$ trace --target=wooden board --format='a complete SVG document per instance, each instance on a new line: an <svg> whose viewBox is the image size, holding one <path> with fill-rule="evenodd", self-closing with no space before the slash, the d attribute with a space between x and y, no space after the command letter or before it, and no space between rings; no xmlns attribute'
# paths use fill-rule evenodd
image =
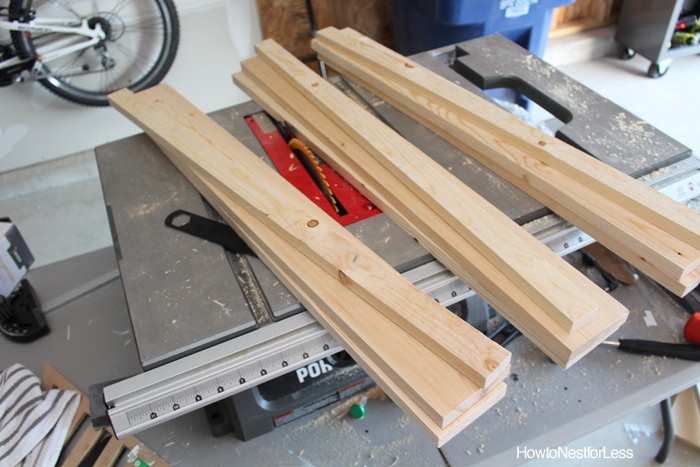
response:
<svg viewBox="0 0 700 467"><path fill-rule="evenodd" d="M668 206L667 210L660 212L653 209L655 221L663 217L667 222L662 228L639 216L647 214L650 208L637 209L639 202L629 203L630 195L620 193L617 205L630 212L626 217L630 221L625 226L622 219L608 216L609 221L600 229L604 235L607 229L617 229L610 235L614 240L629 231L623 245L638 253L625 258L644 270L640 263L652 264L643 272L652 275L654 269L662 272L653 277L661 282L666 275L673 282L685 277L685 284L675 284L675 290L682 293L693 280L700 256L696 247L678 239L672 225L694 237L698 234L693 231L697 213L626 176L601 163L557 140L546 136L493 105L474 98L469 92L392 52L384 50L351 32L329 30L321 33L315 47L339 69L366 85L421 122L460 147L545 204L553 198L559 200L559 192L547 192L549 178L555 177L576 191L587 189L598 194L603 204L593 206L593 212L584 210L575 214L590 223L597 222L605 216L609 193L584 185L579 178L567 177L548 163L561 147L562 161L585 157L585 164L593 164L600 174L605 173L632 190L651 206ZM565 202L580 211L578 200L587 197L584 191ZM600 233L582 226L587 232L603 243ZM544 151L549 155L546 163L538 158ZM399 71L411 77L399 79ZM366 64L373 57L372 52L375 56L370 69ZM386 70L386 74L378 74L377 69ZM486 116L499 124L485 121ZM359 45L362 54L352 47ZM498 124L509 130L498 129ZM568 219L577 224L579 219ZM541 185L533 187L534 180Z"/></svg>
<svg viewBox="0 0 700 467"><path fill-rule="evenodd" d="M617 22L623 0L576 0L573 4L561 7L555 8L553 12L552 23L549 37L559 37L576 33L591 29L613 24Z"/></svg>
<svg viewBox="0 0 700 467"><path fill-rule="evenodd" d="M632 212L643 217L648 217L650 222L667 230L677 230L676 235L695 245L700 245L700 213L693 210L661 194L640 182L559 140L531 127L506 111L475 96L461 87L393 51L350 29L338 30L334 28L327 28L320 32L315 43L336 46L337 50L350 55L359 63L369 64L384 77L400 83L414 93L420 93L422 98L455 116L442 115L444 119L458 118L488 132L502 144L524 148L539 160L555 168L570 178L583 181L611 200L623 205Z"/></svg>
<svg viewBox="0 0 700 467"><path fill-rule="evenodd" d="M352 352L353 358L360 363L365 370L375 381L380 382L380 385L391 398L438 447L442 446L455 436L461 432L506 395L506 385L502 382L495 383L489 390L479 392L480 398L464 408L458 416L445 426L436 425L433 419L408 395L406 387L395 383L394 379L389 375L366 354L366 349L360 348ZM324 326L342 342L350 340L343 333L342 327L327 320ZM288 287L295 288L295 282L283 273L281 268L269 263L270 267L275 271L278 277L285 278ZM312 300L307 298L306 305L309 309L318 309Z"/></svg>
<svg viewBox="0 0 700 467"><path fill-rule="evenodd" d="M271 38L285 44L294 55L305 62L316 60L314 52L311 48L312 32L305 0L256 0L263 38ZM317 28L323 28L334 24L332 8L330 2L326 0L314 0L313 4Z"/></svg>
<svg viewBox="0 0 700 467"><path fill-rule="evenodd" d="M401 85L376 80L365 81L357 74L353 75L352 71L344 71L344 73L386 99L391 101L392 105L400 109L456 146L466 151L516 186L527 192L541 202L597 239L665 287L682 297L695 287L700 279L700 272L696 269L680 280L674 278L649 261L649 256L660 257L659 252L642 243L643 239L654 242L662 236L668 239L670 234L665 234L638 217L626 212L623 217L617 217L608 210L601 210L600 206L608 204L609 200L574 180L568 179L563 182L571 196L564 197L562 193L556 192L552 194L546 191L538 191L540 186L549 189L547 171L551 169L547 165L532 159L528 153L509 147L512 158L507 160L510 171L501 171L502 167L488 156L498 157L498 153L492 147L475 145L473 138L482 135L477 129L470 133L468 128L461 128L457 131L443 129L442 125L420 115L420 110L405 104L399 99L412 94L404 88L404 93L390 94ZM637 236L640 232L631 233L629 229L637 229L643 225L647 231L645 235ZM675 253L662 246L660 248L672 257ZM599 201L584 205L580 201L586 199ZM628 224L627 228L622 228L621 223L626 218ZM363 69L362 73L377 76L367 69ZM644 255L639 253L640 248L650 254ZM662 256L662 260L668 260L668 256ZM605 229L614 229L613 234ZM539 170L530 170L531 166Z"/></svg>
<svg viewBox="0 0 700 467"><path fill-rule="evenodd" d="M163 85L143 91L144 101L127 91L119 91L111 96L111 103L138 124L156 141L165 141L183 154L191 155L191 162L198 164L221 189L236 189L231 192L239 203L308 256L344 285L355 292L480 386L489 387L503 366L508 366L509 354L466 323L445 309L415 287L358 240L284 180L281 176L259 159L233 137L193 106L180 98L170 87ZM469 349L463 346L463 342L471 342ZM150 96L153 101L146 101L144 96Z"/></svg>
<svg viewBox="0 0 700 467"><path fill-rule="evenodd" d="M348 0L341 2L329 0L313 0L312 3L318 29L333 25L340 28L350 27L388 46L393 45L392 14L392 3L384 0ZM312 33L307 8L307 0L256 0L260 20L262 35L264 39L271 38L281 44L299 59L310 64L316 60L316 55L311 46Z"/></svg>
<svg viewBox="0 0 700 467"><path fill-rule="evenodd" d="M593 211L581 212L585 207L580 204L578 200L596 198L604 204L609 201L595 192L588 190L578 182L570 180L563 184L569 188L568 192L574 196L564 198L561 193L549 194L532 190L529 194L606 245L646 274L677 295L683 296L696 287L700 279L700 275L697 269L680 280L674 278L648 261L645 255L640 255L638 247L640 238L619 227L619 220L607 211L598 209L601 204L593 204ZM547 186L547 180L537 180L538 172L521 171L516 173L502 172L501 176L526 192L533 182L540 182ZM468 150L463 141L433 125L431 121L414 114L413 118L434 131L456 146ZM500 167L486 158L480 161L486 166L497 172ZM392 105L409 114L411 109L392 101ZM637 217L624 214L635 223L648 225ZM547 167L533 161L533 164L546 171ZM524 161L528 160L527 154L520 153ZM615 233L609 233L606 228L615 229ZM356 81L362 83L361 79L354 77ZM654 239L653 235L645 235L649 238ZM380 95L381 90L373 89ZM643 244L641 248L647 248Z"/></svg>
<svg viewBox="0 0 700 467"><path fill-rule="evenodd" d="M394 41L393 34L393 3L385 0L346 0L341 2L337 1L327 0L331 2L331 7L333 11L333 26L340 28L349 27L389 47L393 46Z"/></svg>
<svg viewBox="0 0 700 467"><path fill-rule="evenodd" d="M312 145L321 157L368 197L390 217L417 239L425 248L513 323L553 360L566 369L573 364L619 326L627 317L627 310L590 281L584 283L592 297L603 295L607 301L598 318L575 333L566 333L525 294L509 282L509 278L491 264L474 248L455 232L451 225L438 216L379 163L362 156L364 149L345 134L286 80L278 75L258 57L243 63L244 72L233 76L236 82L276 119L291 124L299 136ZM364 161L363 165L356 163L356 159Z"/></svg>
<svg viewBox="0 0 700 467"><path fill-rule="evenodd" d="M301 90L354 140L359 141L367 152L401 180L410 190L418 194L429 206L449 223L475 247L480 250L500 269L506 272L517 286L524 289L548 314L568 332L572 332L594 319L599 307L595 301L581 293L578 283L586 279L550 250L441 166L387 126L374 119L369 119L365 110L329 83L319 80L318 76L273 41L264 41L256 45L257 51L278 73L282 74Z"/></svg>
<svg viewBox="0 0 700 467"><path fill-rule="evenodd" d="M610 20L612 16L620 10L622 4L622 0L576 0L573 4L555 8L553 14L553 23L552 27L556 28L563 24L581 20L601 21Z"/></svg>
<svg viewBox="0 0 700 467"><path fill-rule="evenodd" d="M371 359L362 348L356 349L351 353L353 357L373 379L378 382L384 391L391 397L392 401L398 405L437 447L441 447L470 425L505 396L506 392L506 385L502 382L495 383L492 388L482 392L480 398L470 405L465 407L458 417L446 426L439 426L407 393L407 387L398 384L377 365ZM340 342L348 341L349 337L344 337L343 329L326 320L324 327L334 334ZM281 278L285 278L285 276L280 269L269 263L270 267ZM308 309L315 309L316 305L309 299L305 300ZM286 278L286 284L291 289L296 286L290 278Z"/></svg>
<svg viewBox="0 0 700 467"><path fill-rule="evenodd" d="M672 410L675 436L696 449L700 449L700 400L698 400L699 389L696 385L678 394L673 401Z"/></svg>

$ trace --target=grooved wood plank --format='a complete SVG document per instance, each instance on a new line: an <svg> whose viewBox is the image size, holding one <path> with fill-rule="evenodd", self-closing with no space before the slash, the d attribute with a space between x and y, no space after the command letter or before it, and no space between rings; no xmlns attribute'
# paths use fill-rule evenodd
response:
<svg viewBox="0 0 700 467"><path fill-rule="evenodd" d="M404 389L404 391L440 429L447 427L484 396L484 390L471 381L410 336L389 319L373 310L366 302L326 273L322 269L264 226L214 185L207 182L207 176L187 176L227 220L246 240L249 245L256 245L259 256L278 277L285 278L305 306L324 327L334 334L345 349L354 357L361 354L366 355L364 364L380 370ZM188 168L178 165L182 173L188 173Z"/></svg>
<svg viewBox="0 0 700 467"><path fill-rule="evenodd" d="M497 402L505 395L506 385L500 381L486 391L480 390L475 394L478 398L469 404L448 424L437 424L427 411L411 397L411 387L404 384L391 373L373 353L373 348L365 345L358 346L351 329L334 319L328 307L324 300L331 299L339 309L348 306L356 310L364 307L357 302L358 298L347 289L337 287L329 276L322 287L309 287L306 281L299 278L300 273L318 278L327 275L316 264L261 223L222 191L183 165L179 166L193 183L214 202L214 207L259 255L276 275L291 290L295 290L301 302L362 366L371 376L438 447L442 446ZM386 336L403 332L400 328L392 332L393 323L387 321L381 326ZM443 392L449 386L442 386ZM429 361L435 360L426 355Z"/></svg>
<svg viewBox="0 0 700 467"><path fill-rule="evenodd" d="M273 41L264 41L256 45L257 52L279 73L285 76L331 119L362 145L364 149L414 191L435 211L458 230L469 242L482 251L501 270L507 273L518 287L522 288L558 323L569 332L573 332L592 320L598 312L598 306L582 293L578 285L582 275L549 249L441 166L387 126L374 119L369 119L365 110L329 83L322 80L285 50Z"/></svg>
<svg viewBox="0 0 700 467"><path fill-rule="evenodd" d="M237 203L263 225L297 249L300 236L290 235L276 224L269 225L279 209L295 210L302 213L306 228L313 230L325 224L334 235L312 238L317 249L334 250L334 254L348 256L358 263L360 255L371 256L355 245L351 250L347 246L359 241L325 214L227 133L225 138L210 131L209 126L216 124L167 86L161 85L135 95L129 91L121 91L110 96L113 105L141 126L185 174L198 176L189 178L201 192L212 193L209 184L230 197L230 203ZM441 353L446 354L444 347L461 346L461 353L471 353L470 360L492 369L482 380L470 382L471 375L461 376L462 369L441 360L442 355L435 355L433 347L422 347L418 342L401 340L402 327L370 307L336 272L312 258L313 263L323 274L309 273L301 284L319 283L305 291L309 294L327 294L324 301L330 313L335 313L351 335L360 341L364 338L371 341L364 346L388 364L383 362L387 372L400 371L407 380L404 384L420 399L442 427L452 422L464 408L470 405L480 388L489 387L504 377L509 363L509 353L434 302L375 256L376 268L386 269L375 288L378 293L389 288L393 295L408 295L426 297L415 305L402 300L400 312L425 313L427 303L442 314L452 316L451 320L442 319L443 326L450 321L463 329L444 329ZM262 215L245 197L248 191L253 191L258 205L265 205L259 198L268 197L268 207ZM236 154L220 152L219 147L234 148ZM364 272L371 274L373 265L367 260ZM222 179L221 173L237 175ZM460 340L449 340L453 335L460 335ZM269 192L263 193L260 187L268 187ZM288 225L298 225L304 222L294 221ZM306 206L319 212L305 211Z"/></svg>
<svg viewBox="0 0 700 467"><path fill-rule="evenodd" d="M606 197L664 230L672 232L679 238L700 249L700 214L606 164L561 141L527 125L506 111L483 101L459 86L349 28L340 30L330 27L318 32L318 38L314 43L330 43L343 49L344 53L352 54L355 59L370 66L422 96L446 111L457 114L463 120L467 119L490 133L498 140L527 150L534 157L573 179L580 180Z"/></svg>
<svg viewBox="0 0 700 467"><path fill-rule="evenodd" d="M466 151L482 163L590 234L625 258L651 277L679 295L687 293L698 280L698 269L690 259L696 255L694 247L683 242L621 206L610 202L605 196L576 180L566 177L534 157L520 145L516 146L495 137L469 119L449 110L395 81L389 80L354 60L350 61L346 55L341 56L337 49L332 57L321 54L339 70L361 83L452 143ZM563 195L551 187L553 183L566 188L570 195ZM594 198L599 202L584 204L580 201ZM326 50L326 45L319 42L316 48ZM613 209L617 209L617 215L610 214Z"/></svg>
<svg viewBox="0 0 700 467"><path fill-rule="evenodd" d="M506 385L502 382L498 382L486 391L479 391L480 398L464 408L462 412L448 424L443 426L434 423L433 419L407 394L407 387L398 384L379 366L365 353L365 349L356 349L352 357L362 364L363 369L376 381L382 382L381 386L390 397L439 448L462 431L506 395ZM347 341L349 337L343 337L343 329L335 323L328 321L323 326L334 332L339 341ZM286 284L290 289L295 287L294 281L283 273L280 269L271 264L270 266L280 278L286 278ZM316 305L307 297L307 307L312 310ZM251 241L252 245L256 244Z"/></svg>
<svg viewBox="0 0 700 467"><path fill-rule="evenodd" d="M592 282L585 280L582 284L590 300L601 300L601 311L596 319L578 331L570 334L564 331L525 294L510 283L510 279L486 260L480 252L458 235L451 225L438 216L383 166L370 158L362 157L364 149L355 141L342 133L341 129L327 118L284 79L278 75L258 57L244 62L243 73L234 74L235 82L255 99L257 103L275 118L286 122L332 166L395 221L413 236L432 254L500 312L558 364L565 368L573 364L624 322L628 311ZM355 159L365 161L360 165Z"/></svg>

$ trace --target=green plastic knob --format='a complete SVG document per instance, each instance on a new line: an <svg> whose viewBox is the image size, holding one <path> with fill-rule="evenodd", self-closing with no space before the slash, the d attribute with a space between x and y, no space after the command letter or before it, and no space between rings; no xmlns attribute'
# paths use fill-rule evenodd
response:
<svg viewBox="0 0 700 467"><path fill-rule="evenodd" d="M364 417L366 413L366 410L364 405L356 404L351 407L350 412L351 416L357 419L360 419Z"/></svg>

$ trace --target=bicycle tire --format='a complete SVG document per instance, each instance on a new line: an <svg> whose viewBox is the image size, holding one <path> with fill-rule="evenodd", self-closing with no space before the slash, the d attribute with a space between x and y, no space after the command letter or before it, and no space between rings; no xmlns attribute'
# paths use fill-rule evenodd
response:
<svg viewBox="0 0 700 467"><path fill-rule="evenodd" d="M163 79L173 64L179 44L180 28L178 16L173 0L77 0L57 2L50 0L11 0L9 6L10 17L26 12L29 3L37 18L62 18L77 26L86 18L93 29L99 23L108 37L101 43L47 63L39 60L34 71L40 76L39 83L55 94L75 103L91 106L109 106L107 95L125 87L135 92L155 85ZM22 58L38 57L48 44L68 37L64 34L36 34L13 31L11 35L13 43Z"/></svg>

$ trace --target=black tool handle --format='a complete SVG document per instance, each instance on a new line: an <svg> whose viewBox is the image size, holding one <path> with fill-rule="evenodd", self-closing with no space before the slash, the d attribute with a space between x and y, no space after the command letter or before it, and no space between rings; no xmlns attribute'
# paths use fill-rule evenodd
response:
<svg viewBox="0 0 700 467"><path fill-rule="evenodd" d="M672 357L694 361L700 361L700 345L679 344L671 343L666 343L646 340L626 339L619 339L619 349L634 353Z"/></svg>
<svg viewBox="0 0 700 467"><path fill-rule="evenodd" d="M592 254L588 252L583 252L583 258L585 263L590 266L595 267L606 281L608 285L606 291L610 292L618 288L620 284L613 276L600 266L598 262Z"/></svg>

